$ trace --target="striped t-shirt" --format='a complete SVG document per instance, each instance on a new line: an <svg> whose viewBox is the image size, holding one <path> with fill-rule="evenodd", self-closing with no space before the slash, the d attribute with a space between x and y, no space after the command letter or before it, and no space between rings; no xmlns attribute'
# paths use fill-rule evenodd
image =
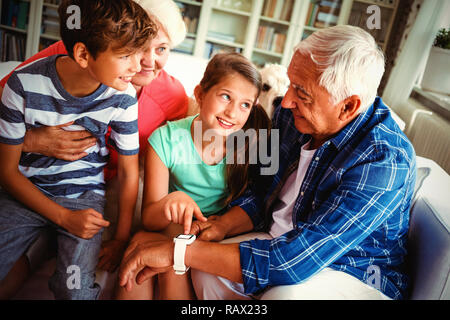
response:
<svg viewBox="0 0 450 320"><path fill-rule="evenodd" d="M106 145L105 136L109 125L111 129L110 142L120 154L127 155L137 154L139 150L139 141L137 121L138 111L135 88L130 84L126 91L121 91L102 85L90 95L80 98L70 95L63 87L56 72L56 61L57 55L37 60L16 70L5 85L0 105L0 143L15 145L23 143L26 130L42 126L54 126L74 121L73 125L63 128L67 130L79 130L86 129L97 138L97 144L84 151L89 154L78 161L67 161L32 153L22 153L18 169L35 185L43 192L50 196L60 196L76 198L86 191L94 191L104 195L104 180L103 169L107 162L109 153Z"/></svg>

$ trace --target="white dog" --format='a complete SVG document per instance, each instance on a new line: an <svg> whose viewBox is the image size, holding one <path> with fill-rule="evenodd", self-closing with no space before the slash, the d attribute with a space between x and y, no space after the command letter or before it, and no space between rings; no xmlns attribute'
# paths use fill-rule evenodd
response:
<svg viewBox="0 0 450 320"><path fill-rule="evenodd" d="M262 91L259 98L260 103L267 113L271 119L274 111L274 110L281 102L288 89L290 83L289 79L287 75L287 68L281 65L277 64L266 64L260 71L262 77L263 87Z"/></svg>

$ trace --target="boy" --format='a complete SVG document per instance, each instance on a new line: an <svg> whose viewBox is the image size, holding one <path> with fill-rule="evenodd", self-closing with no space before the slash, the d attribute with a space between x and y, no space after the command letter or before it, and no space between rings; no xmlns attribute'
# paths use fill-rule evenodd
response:
<svg viewBox="0 0 450 320"><path fill-rule="evenodd" d="M43 230L50 228L56 230L58 247L56 270L48 284L57 299L97 299L100 288L95 282L95 271L101 244L101 232L110 223L102 218L104 202L104 184L103 169L107 162L108 154L105 137L109 125L111 129L111 142L119 153L118 176L120 185L119 210L120 214L115 239L107 245L112 260L122 244L128 239L137 195L138 181L138 153L137 102L134 89L130 82L135 73L140 72L140 60L142 53L156 33L157 28L142 8L131 0L63 0L59 8L61 37L69 55L58 55L38 60L16 70L6 84L0 106L0 183L2 187L0 191L0 281L4 278L15 262ZM97 143L86 150L88 156L73 162L65 161L36 154L21 152L25 130L37 126L73 123L68 130L76 130L83 126L97 138ZM79 19L79 25L70 23Z"/></svg>

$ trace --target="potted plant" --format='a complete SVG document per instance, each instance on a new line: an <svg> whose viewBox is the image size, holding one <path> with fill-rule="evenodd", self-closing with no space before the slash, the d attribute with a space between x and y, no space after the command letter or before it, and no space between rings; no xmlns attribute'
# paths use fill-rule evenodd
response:
<svg viewBox="0 0 450 320"><path fill-rule="evenodd" d="M443 28L439 30L430 53L427 63L422 81L422 88L429 91L437 92L443 94L450 95L450 28L447 29Z"/></svg>

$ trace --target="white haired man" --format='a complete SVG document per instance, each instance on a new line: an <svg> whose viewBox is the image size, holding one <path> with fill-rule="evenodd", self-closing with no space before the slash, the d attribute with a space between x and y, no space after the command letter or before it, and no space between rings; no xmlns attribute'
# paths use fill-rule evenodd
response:
<svg viewBox="0 0 450 320"><path fill-rule="evenodd" d="M187 247L184 262L193 269L191 274L198 299L248 299L252 298L285 299L400 299L404 297L408 281L401 268L406 252L409 210L415 182L415 155L412 145L393 120L388 109L375 94L384 71L384 58L371 35L356 26L337 26L317 31L298 45L288 69L290 86L281 104L276 110L273 119L273 130L280 130L279 171L273 176L262 176L260 181L249 188L244 196L233 202L228 212L205 223L196 223L190 232L198 234L198 239ZM120 274L120 284L129 287L134 276L140 282L150 274L171 267L174 263L174 243L165 241L151 246L141 243L131 247L125 255ZM235 237L236 243L218 243L222 239L251 231L266 232Z"/></svg>

